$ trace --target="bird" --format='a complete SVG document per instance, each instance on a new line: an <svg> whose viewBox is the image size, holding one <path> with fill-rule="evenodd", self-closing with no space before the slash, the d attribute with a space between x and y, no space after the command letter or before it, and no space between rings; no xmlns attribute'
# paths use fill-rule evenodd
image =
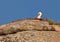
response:
<svg viewBox="0 0 60 42"><path fill-rule="evenodd" d="M39 19L41 19L42 15L42 12L38 12L38 14L36 18Z"/></svg>

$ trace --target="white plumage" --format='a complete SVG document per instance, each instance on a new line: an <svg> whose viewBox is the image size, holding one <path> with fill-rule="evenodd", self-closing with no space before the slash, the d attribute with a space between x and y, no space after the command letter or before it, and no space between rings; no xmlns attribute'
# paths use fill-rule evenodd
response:
<svg viewBox="0 0 60 42"><path fill-rule="evenodd" d="M38 12L38 14L37 18L40 19L41 19L42 13L43 12Z"/></svg>

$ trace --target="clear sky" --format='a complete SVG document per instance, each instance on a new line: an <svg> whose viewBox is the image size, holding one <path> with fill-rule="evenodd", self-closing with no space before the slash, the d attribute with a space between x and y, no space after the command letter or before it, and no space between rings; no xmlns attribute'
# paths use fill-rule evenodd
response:
<svg viewBox="0 0 60 42"><path fill-rule="evenodd" d="M42 18L46 18L47 17L54 20L55 21L60 21L60 0L0 0L0 24L8 23L9 22L19 19L27 18L31 18L36 17L37 13L40 11L42 11L43 15Z"/></svg>

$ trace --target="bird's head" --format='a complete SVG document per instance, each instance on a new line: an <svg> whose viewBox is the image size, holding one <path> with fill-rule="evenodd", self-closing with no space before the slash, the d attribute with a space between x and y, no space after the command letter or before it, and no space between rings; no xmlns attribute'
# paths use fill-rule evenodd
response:
<svg viewBox="0 0 60 42"><path fill-rule="evenodd" d="M42 13L42 12L38 12L38 16L43 14Z"/></svg>

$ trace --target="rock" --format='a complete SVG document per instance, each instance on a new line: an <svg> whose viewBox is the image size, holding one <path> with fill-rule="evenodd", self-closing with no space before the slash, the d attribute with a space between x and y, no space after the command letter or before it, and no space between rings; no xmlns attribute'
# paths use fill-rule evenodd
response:
<svg viewBox="0 0 60 42"><path fill-rule="evenodd" d="M58 25L52 25L55 29L56 31L60 31L60 26Z"/></svg>
<svg viewBox="0 0 60 42"><path fill-rule="evenodd" d="M0 42L60 42L60 31L59 33L60 29L60 26L58 25L50 25L48 21L37 19L23 19L25 20L20 20L16 21L6 24L0 26ZM57 33L57 31L58 31L58 32Z"/></svg>
<svg viewBox="0 0 60 42"><path fill-rule="evenodd" d="M2 25L0 27L0 34L8 34L13 33L19 31L20 31L33 30L37 30L41 31L45 30L44 31L48 30L47 31L49 30L50 31L54 30L52 31L56 30L50 25L49 24L47 21L42 21L38 19L24 19L26 20L22 20L13 22L6 24L4 25L6 26ZM5 28L5 29L4 30L4 28Z"/></svg>
<svg viewBox="0 0 60 42"><path fill-rule="evenodd" d="M19 32L15 34L9 34L5 36L0 36L0 42L60 42L60 32L50 31L21 31L23 32Z"/></svg>

